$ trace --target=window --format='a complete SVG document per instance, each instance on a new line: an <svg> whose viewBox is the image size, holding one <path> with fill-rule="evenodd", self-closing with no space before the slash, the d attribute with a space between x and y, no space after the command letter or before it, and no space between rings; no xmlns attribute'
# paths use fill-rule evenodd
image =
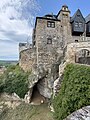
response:
<svg viewBox="0 0 90 120"><path fill-rule="evenodd" d="M84 48L81 52L82 56L84 57L88 57L89 55L89 51L85 49Z"/></svg>
<svg viewBox="0 0 90 120"><path fill-rule="evenodd" d="M67 14L63 14L63 18L64 16L65 18L69 16Z"/></svg>
<svg viewBox="0 0 90 120"><path fill-rule="evenodd" d="M52 38L47 38L47 44L52 44Z"/></svg>
<svg viewBox="0 0 90 120"><path fill-rule="evenodd" d="M55 28L55 22L48 21L47 23L47 27Z"/></svg>
<svg viewBox="0 0 90 120"><path fill-rule="evenodd" d="M78 40L75 40L75 42L78 42Z"/></svg>
<svg viewBox="0 0 90 120"><path fill-rule="evenodd" d="M79 27L82 27L83 23L82 25L82 22L79 22Z"/></svg>
<svg viewBox="0 0 90 120"><path fill-rule="evenodd" d="M80 17L79 13L78 15L77 13L77 17Z"/></svg>
<svg viewBox="0 0 90 120"><path fill-rule="evenodd" d="M36 42L37 41L33 41L33 46L35 46Z"/></svg>
<svg viewBox="0 0 90 120"><path fill-rule="evenodd" d="M75 27L82 27L83 25L83 23L81 22L75 22Z"/></svg>
<svg viewBox="0 0 90 120"><path fill-rule="evenodd" d="M78 22L75 22L75 27L78 27Z"/></svg>

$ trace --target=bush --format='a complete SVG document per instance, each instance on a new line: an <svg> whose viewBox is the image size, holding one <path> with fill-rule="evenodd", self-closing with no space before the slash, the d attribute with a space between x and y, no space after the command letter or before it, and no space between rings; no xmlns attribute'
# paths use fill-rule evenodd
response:
<svg viewBox="0 0 90 120"><path fill-rule="evenodd" d="M10 65L12 66L8 67L4 74L1 76L0 77L0 93L4 92L9 93L11 93L9 94L16 92L14 93L18 94L22 99L27 92L28 90L28 77L29 73L25 73L18 65L14 66Z"/></svg>
<svg viewBox="0 0 90 120"><path fill-rule="evenodd" d="M61 88L58 95L55 98L53 102L53 104L55 111L54 115L56 119L57 120L62 120L68 116L70 114L78 109L79 109L85 106L90 105L90 67L85 66L81 65L69 64L65 69L63 80L61 87Z"/></svg>

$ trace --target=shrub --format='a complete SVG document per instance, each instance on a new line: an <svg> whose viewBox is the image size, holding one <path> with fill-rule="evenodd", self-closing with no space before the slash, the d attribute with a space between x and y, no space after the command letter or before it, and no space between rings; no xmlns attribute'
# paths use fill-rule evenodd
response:
<svg viewBox="0 0 90 120"><path fill-rule="evenodd" d="M90 67L86 66L73 64L69 64L65 69L63 80L61 87L61 88L58 95L54 99L53 104L55 112L54 115L56 119L57 120L62 120L68 116L70 114L78 109L79 109L85 106L90 105Z"/></svg>
<svg viewBox="0 0 90 120"><path fill-rule="evenodd" d="M16 92L14 93L18 94L22 99L27 92L28 90L28 77L29 73L25 73L18 65L14 66L11 65L11 67L10 65L2 76L0 76L0 93L4 92L9 93L11 93L9 94Z"/></svg>

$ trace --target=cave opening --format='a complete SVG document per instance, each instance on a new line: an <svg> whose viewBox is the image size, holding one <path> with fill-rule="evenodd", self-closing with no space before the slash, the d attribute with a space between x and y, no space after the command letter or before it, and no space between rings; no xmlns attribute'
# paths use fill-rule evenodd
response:
<svg viewBox="0 0 90 120"><path fill-rule="evenodd" d="M41 103L45 103L45 97L41 95L39 91L37 85L38 87L38 83L36 83L33 88L31 99L31 104L40 105Z"/></svg>

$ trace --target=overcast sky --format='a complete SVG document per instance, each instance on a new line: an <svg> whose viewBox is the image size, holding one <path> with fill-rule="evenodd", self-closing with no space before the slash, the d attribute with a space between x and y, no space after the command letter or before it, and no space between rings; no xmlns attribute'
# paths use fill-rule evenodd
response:
<svg viewBox="0 0 90 120"><path fill-rule="evenodd" d="M63 4L67 4L68 5L70 10L71 10L71 16L75 13L78 8L80 8L84 16L87 16L90 12L90 0L37 0L39 1L35 0L0 0L0 60L18 60L18 52L19 54L18 47L18 43L21 42L26 42L29 35L29 41L31 41L32 31L33 25L34 27L35 17L38 16L42 16L48 13L52 13L57 14Z"/></svg>
<svg viewBox="0 0 90 120"><path fill-rule="evenodd" d="M0 0L0 60L17 60L18 58L18 43L21 42L26 42L28 37L29 36L30 36L29 38L31 38L32 30L33 26L34 16L36 16L36 14L39 10L39 6L37 2L35 1L37 0ZM31 39L30 39L29 39L30 42Z"/></svg>

